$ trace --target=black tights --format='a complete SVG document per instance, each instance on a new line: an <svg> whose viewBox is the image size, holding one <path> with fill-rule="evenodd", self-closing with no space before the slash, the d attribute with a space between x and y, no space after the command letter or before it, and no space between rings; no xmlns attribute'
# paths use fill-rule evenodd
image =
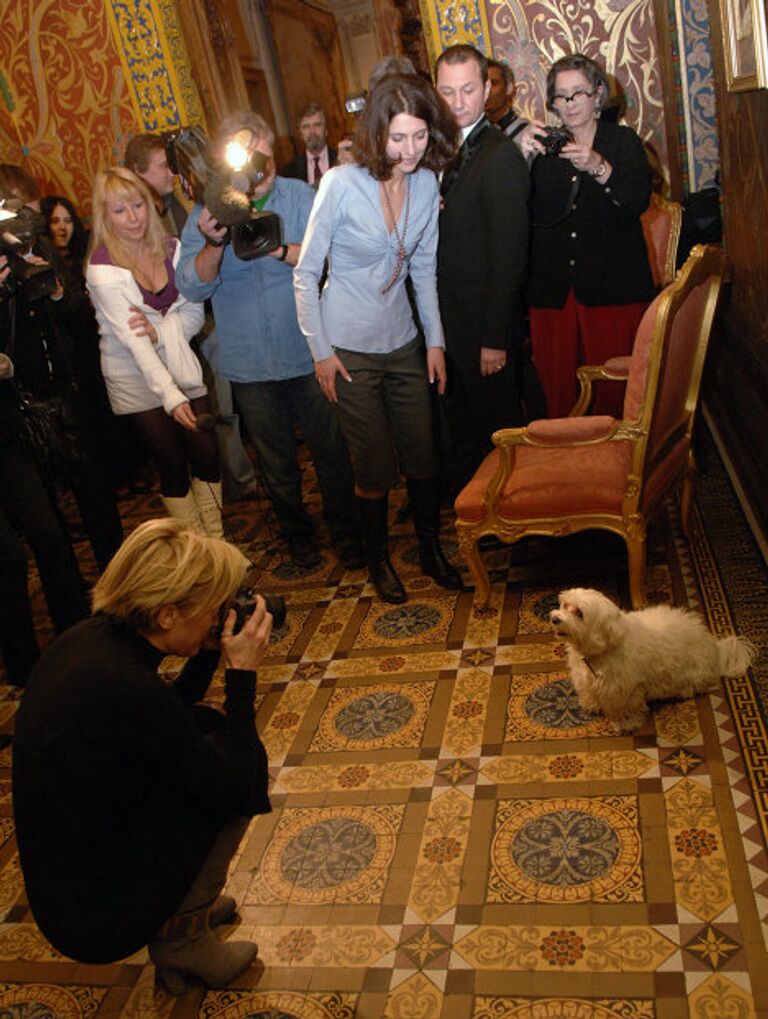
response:
<svg viewBox="0 0 768 1019"><path fill-rule="evenodd" d="M183 498L189 490L190 474L210 483L220 481L220 472L217 443L213 431L191 431L181 426L160 407L128 415L147 446L159 472L161 495L171 498ZM211 413L208 395L190 401L191 407L196 415Z"/></svg>

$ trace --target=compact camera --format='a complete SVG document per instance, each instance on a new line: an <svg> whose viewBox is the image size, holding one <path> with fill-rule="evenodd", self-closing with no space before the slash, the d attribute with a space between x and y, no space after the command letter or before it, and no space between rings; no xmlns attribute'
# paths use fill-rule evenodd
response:
<svg viewBox="0 0 768 1019"><path fill-rule="evenodd" d="M233 633L238 633L255 609L257 593L247 585L243 585L238 590L231 607L235 610L236 619ZM284 598L278 595L263 594L266 610L273 616L273 628L278 629L284 625L286 618L286 604Z"/></svg>
<svg viewBox="0 0 768 1019"><path fill-rule="evenodd" d="M363 111L366 106L366 94L364 93L350 95L346 98L344 103L346 112L350 114L357 114Z"/></svg>
<svg viewBox="0 0 768 1019"><path fill-rule="evenodd" d="M536 135L548 155L559 155L563 147L569 142L573 140L571 133L565 127L548 125L545 129L545 133Z"/></svg>

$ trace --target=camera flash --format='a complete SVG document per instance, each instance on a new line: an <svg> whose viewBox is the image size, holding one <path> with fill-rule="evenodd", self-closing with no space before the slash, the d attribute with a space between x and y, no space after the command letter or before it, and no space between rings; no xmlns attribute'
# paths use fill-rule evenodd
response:
<svg viewBox="0 0 768 1019"><path fill-rule="evenodd" d="M241 145L238 141L234 140L227 144L225 151L225 159L230 168L236 171L241 170L247 162L249 157L247 149Z"/></svg>

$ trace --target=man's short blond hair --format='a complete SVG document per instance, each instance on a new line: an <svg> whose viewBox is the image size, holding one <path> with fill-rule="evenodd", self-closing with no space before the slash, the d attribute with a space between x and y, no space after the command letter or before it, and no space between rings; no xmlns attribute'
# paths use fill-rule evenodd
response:
<svg viewBox="0 0 768 1019"><path fill-rule="evenodd" d="M163 606L174 605L183 613L193 615L224 604L233 597L246 576L250 563L236 547L221 539L205 536L189 528L179 520L165 518L145 521L125 540L94 587L92 594L92 611L105 613L146 634L157 630L157 614Z"/></svg>

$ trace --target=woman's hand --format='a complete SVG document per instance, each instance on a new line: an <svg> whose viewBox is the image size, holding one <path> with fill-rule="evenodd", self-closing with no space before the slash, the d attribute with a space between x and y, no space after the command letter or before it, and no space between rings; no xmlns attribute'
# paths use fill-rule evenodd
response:
<svg viewBox="0 0 768 1019"><path fill-rule="evenodd" d="M428 377L430 384L437 383L438 394L443 395L445 391L447 379L444 350L437 347L427 348L427 365Z"/></svg>
<svg viewBox="0 0 768 1019"><path fill-rule="evenodd" d="M602 161L601 157L592 149L590 145L582 145L575 141L565 143L559 154L560 158L569 160L575 169L581 171L590 172L598 169Z"/></svg>
<svg viewBox="0 0 768 1019"><path fill-rule="evenodd" d="M186 429L192 431L197 431L197 420L189 402L185 402L176 406L172 412L172 416L176 422Z"/></svg>
<svg viewBox="0 0 768 1019"><path fill-rule="evenodd" d="M253 671L258 667L269 645L269 639L272 627L272 616L266 610L263 596L257 596L254 612L247 619L238 634L233 633L236 617L235 609L230 609L223 625L220 641L225 667Z"/></svg>
<svg viewBox="0 0 768 1019"><path fill-rule="evenodd" d="M140 336L147 336L154 345L158 344L158 336L156 330L142 310L135 305L131 304L129 306L132 313L128 319L128 324L130 328Z"/></svg>
<svg viewBox="0 0 768 1019"><path fill-rule="evenodd" d="M546 133L546 125L541 122L533 120L521 131L519 135L521 152L524 156L529 157L545 154L545 150L543 145L538 136Z"/></svg>
<svg viewBox="0 0 768 1019"><path fill-rule="evenodd" d="M327 358L315 362L315 371L316 377L323 393L329 401L334 403L338 401L336 386L336 376L339 372L347 382L351 383L352 379L339 357L335 353Z"/></svg>

